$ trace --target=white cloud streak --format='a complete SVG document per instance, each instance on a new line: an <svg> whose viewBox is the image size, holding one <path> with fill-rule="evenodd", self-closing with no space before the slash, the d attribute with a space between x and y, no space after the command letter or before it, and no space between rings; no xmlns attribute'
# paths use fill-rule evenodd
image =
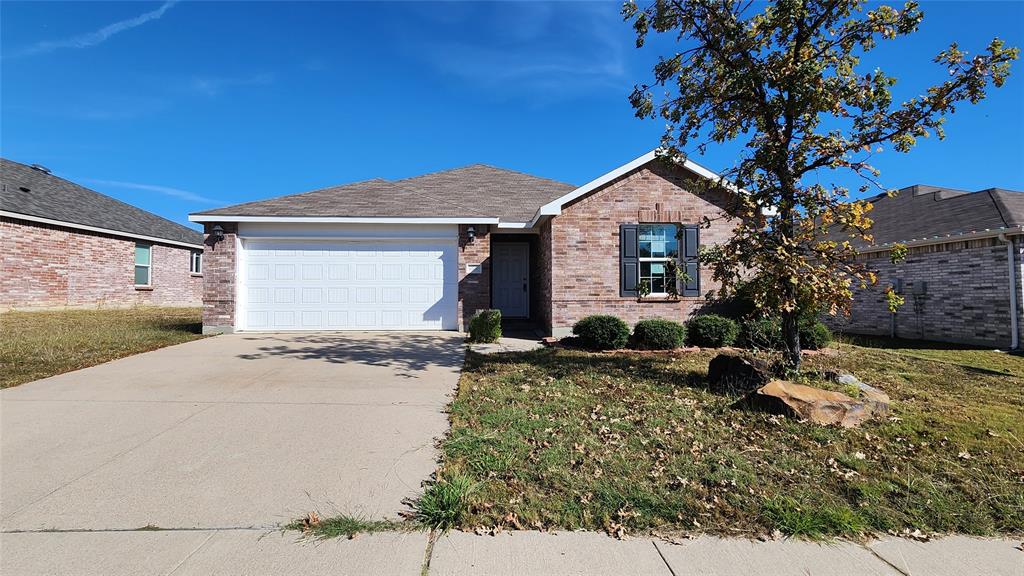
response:
<svg viewBox="0 0 1024 576"><path fill-rule="evenodd" d="M149 184L120 181L83 178L82 180L89 183L102 186L107 186L149 192L153 192L177 198L190 202L205 204L218 204L218 201L192 192L176 188Z"/></svg>
<svg viewBox="0 0 1024 576"><path fill-rule="evenodd" d="M192 91L211 97L218 96L226 90L235 87L268 85L274 82L274 75L269 73L259 73L250 76L228 77L230 76L216 77L193 77L187 87Z"/></svg>
<svg viewBox="0 0 1024 576"><path fill-rule="evenodd" d="M135 28L151 21L160 19L178 0L169 0L156 9L133 18L116 22L103 27L98 30L64 39L49 41L43 41L28 47L14 55L18 56L29 56L47 53L62 49L79 49L94 46L102 43L118 33Z"/></svg>

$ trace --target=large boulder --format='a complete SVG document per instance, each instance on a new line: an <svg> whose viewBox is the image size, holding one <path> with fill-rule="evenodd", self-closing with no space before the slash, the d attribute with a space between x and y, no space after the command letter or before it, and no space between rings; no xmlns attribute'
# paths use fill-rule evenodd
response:
<svg viewBox="0 0 1024 576"><path fill-rule="evenodd" d="M853 398L843 393L816 388L781 380L773 380L740 400L737 404L747 408L795 417L823 425L836 424L845 427L854 427L871 418L888 414L889 397L883 392L869 386L870 393L862 393L863 398Z"/></svg>
<svg viewBox="0 0 1024 576"><path fill-rule="evenodd" d="M760 359L744 357L736 354L719 354L710 361L708 369L708 383L710 390L718 392L734 392L747 393L763 386L770 382L773 377L772 365Z"/></svg>

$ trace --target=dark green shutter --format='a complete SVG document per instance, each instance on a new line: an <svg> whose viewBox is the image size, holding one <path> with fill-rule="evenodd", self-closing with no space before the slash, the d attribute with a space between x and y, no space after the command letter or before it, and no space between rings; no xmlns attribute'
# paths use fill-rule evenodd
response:
<svg viewBox="0 0 1024 576"><path fill-rule="evenodd" d="M636 297L638 293L636 287L639 278L637 244L638 225L633 224L622 224L620 228L620 297Z"/></svg>
<svg viewBox="0 0 1024 576"><path fill-rule="evenodd" d="M700 269L698 257L699 253L699 227L695 225L684 226L684 238L682 254L682 265L685 272L689 278L683 287L682 296L687 297L695 297L700 296Z"/></svg>

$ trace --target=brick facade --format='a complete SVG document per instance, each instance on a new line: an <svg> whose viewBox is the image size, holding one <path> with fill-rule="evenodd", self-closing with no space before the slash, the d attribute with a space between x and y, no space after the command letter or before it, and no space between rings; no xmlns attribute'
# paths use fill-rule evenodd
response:
<svg viewBox="0 0 1024 576"><path fill-rule="evenodd" d="M1018 300L1018 327L1024 322L1024 310L1022 306L1021 274L1024 270L1021 263L1022 237L1017 235L1014 246L1016 286L1012 293L1009 284L1006 244L995 238L971 241L963 241L911 248L906 259L898 264L891 263L888 251L862 255L869 267L879 273L877 286L856 290L849 316L826 317L824 321L836 330L859 334L880 335L893 334L897 337L963 343L1004 348L1011 345L1010 297ZM889 314L883 288L902 279L905 303L896 314Z"/></svg>
<svg viewBox="0 0 1024 576"><path fill-rule="evenodd" d="M205 279L203 297L203 333L229 333L233 331L235 316L236 278L236 249L237 223L225 223L218 224L224 229L224 240L215 240L212 236L212 229L218 223L206 223L204 231L204 273Z"/></svg>
<svg viewBox="0 0 1024 576"><path fill-rule="evenodd" d="M471 242L468 233L469 225L460 225L458 243L458 277L459 281L458 314L461 330L468 329L468 320L479 310L490 308L491 265L490 260L491 237L489 225L474 225L475 236ZM467 274L467 264L477 264L481 266L479 274Z"/></svg>
<svg viewBox="0 0 1024 576"><path fill-rule="evenodd" d="M121 307L140 305L177 306L199 306L202 300L203 278L189 273L191 249L180 246L152 243L151 288L137 289L134 284L134 260L136 240L130 238L14 219L0 218L0 251L2 255L2 273L0 277L0 309L98 306Z"/></svg>
<svg viewBox="0 0 1024 576"><path fill-rule="evenodd" d="M631 324L646 318L662 318L684 321L705 305L707 294L718 288L711 280L711 271L702 268L700 288L702 296L671 301L639 301L634 297L620 297L619 224L648 222L655 219L683 224L700 224L705 216L712 219L712 227L700 229L701 246L724 242L735 227L723 218L726 197L720 194L706 195L687 192L687 183L697 177L683 170L651 163L614 181L563 209L562 214L552 218L549 230L541 230L542 241L551 244L550 270L551 286L549 331L556 336L567 335L576 321L590 314L612 314Z"/></svg>

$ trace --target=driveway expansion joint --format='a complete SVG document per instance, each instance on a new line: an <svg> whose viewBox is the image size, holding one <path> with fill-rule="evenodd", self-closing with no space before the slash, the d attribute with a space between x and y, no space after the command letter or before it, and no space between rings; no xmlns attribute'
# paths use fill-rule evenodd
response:
<svg viewBox="0 0 1024 576"><path fill-rule="evenodd" d="M669 572L671 576L677 576L674 570L661 550L658 544L656 539L652 539L651 542L657 552L664 563Z"/></svg>
<svg viewBox="0 0 1024 576"><path fill-rule="evenodd" d="M879 554L868 544L860 544L860 546L866 549L873 556L885 564L889 566L901 574L905 576L912 576L908 571L901 568L890 561L886 558Z"/></svg>

